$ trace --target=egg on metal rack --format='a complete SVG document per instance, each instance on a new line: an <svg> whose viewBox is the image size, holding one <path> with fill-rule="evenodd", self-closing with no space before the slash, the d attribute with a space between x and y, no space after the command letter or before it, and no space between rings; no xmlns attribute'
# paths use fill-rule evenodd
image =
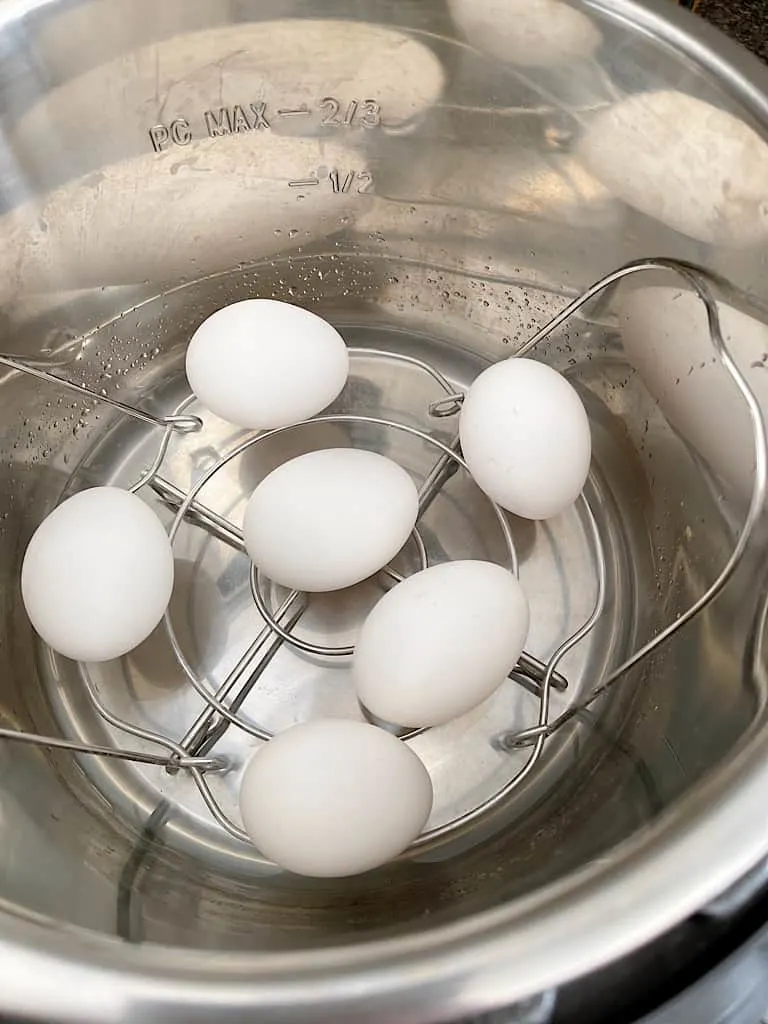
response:
<svg viewBox="0 0 768 1024"><path fill-rule="evenodd" d="M587 413L575 389L560 373L543 363L530 359L512 357L489 367L474 381L464 402L460 418L460 438L463 455L475 482L493 501L517 516L534 520L543 520L557 515L576 501L587 479L591 457L591 434Z"/></svg>
<svg viewBox="0 0 768 1024"><path fill-rule="evenodd" d="M336 448L306 453L288 461L267 475L254 491L246 508L243 526L246 549L253 562L272 581L287 587L308 592L332 591L354 585L382 569L402 548L414 527L418 513L418 493L411 476L391 459L368 450Z"/></svg>
<svg viewBox="0 0 768 1024"><path fill-rule="evenodd" d="M100 662L120 657L143 642L159 623L170 601L174 578L174 559L169 539L158 517L139 497L114 485L89 488L67 499L45 518L33 535L25 553L21 573L22 598L31 623L43 640L59 653L74 660Z"/></svg>
<svg viewBox="0 0 768 1024"><path fill-rule="evenodd" d="M461 560L431 566L408 577L383 596L366 618L356 644L352 672L360 703L377 718L396 725L418 727L440 725L462 715L488 698L514 668L527 638L530 618L527 598L518 580L511 572L492 562Z"/></svg>
<svg viewBox="0 0 768 1024"><path fill-rule="evenodd" d="M319 719L290 727L259 748L246 765L240 786L239 805L245 829L260 852L286 870L314 877L343 877L368 871L399 855L421 832L431 811L433 795L430 777L418 756L393 735L366 723L339 719Z"/></svg>
<svg viewBox="0 0 768 1024"><path fill-rule="evenodd" d="M262 430L288 425L314 416L333 402L345 385L349 371L349 354L344 340L332 325L311 311L289 303L268 299L249 299L233 303L214 312L194 332L186 353L186 373L192 391L212 412L226 421L245 428Z"/></svg>

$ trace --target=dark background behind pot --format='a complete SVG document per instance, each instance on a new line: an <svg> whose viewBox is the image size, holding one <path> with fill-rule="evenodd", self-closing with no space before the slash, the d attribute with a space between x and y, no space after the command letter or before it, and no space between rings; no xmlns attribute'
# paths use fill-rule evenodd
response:
<svg viewBox="0 0 768 1024"><path fill-rule="evenodd" d="M692 8L723 31L743 44L768 63L768 6L764 0L681 0L682 6Z"/></svg>

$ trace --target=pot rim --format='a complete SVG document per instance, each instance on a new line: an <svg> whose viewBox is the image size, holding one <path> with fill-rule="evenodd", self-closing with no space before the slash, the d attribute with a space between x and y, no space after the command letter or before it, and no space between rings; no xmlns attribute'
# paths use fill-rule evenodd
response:
<svg viewBox="0 0 768 1024"><path fill-rule="evenodd" d="M372 1024L445 1019L495 1008L533 996L602 967L659 936L718 896L768 854L768 815L755 815L768 790L768 737L759 735L729 763L691 791L638 836L615 847L611 854L512 904L415 935L373 941L355 946L289 953L254 954L130 945L117 939L73 928L51 927L51 922L3 914L0 960L3 964L3 1012L84 1024L133 1018L208 1020L293 1021L364 1019Z"/></svg>
<svg viewBox="0 0 768 1024"><path fill-rule="evenodd" d="M768 814L763 811L768 790L768 735L759 734L639 833L617 846L606 856L513 903L413 935L320 950L254 954L130 945L111 937L0 908L0 960L3 978L0 1000L3 1012L35 1019L100 1024L131 1019L201 1021L298 1021L364 1019L371 1024L450 1019L516 1002L589 973L650 942L723 893L768 855ZM768 70L751 54L694 15L665 0L581 0L584 6L669 44L712 74L751 117L768 128ZM4 5L0 21L10 21L52 0L18 0Z"/></svg>

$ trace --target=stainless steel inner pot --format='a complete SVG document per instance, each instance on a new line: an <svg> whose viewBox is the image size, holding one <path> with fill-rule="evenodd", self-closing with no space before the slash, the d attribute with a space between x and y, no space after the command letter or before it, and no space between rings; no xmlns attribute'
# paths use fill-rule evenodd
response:
<svg viewBox="0 0 768 1024"><path fill-rule="evenodd" d="M466 387L488 363L514 353L535 330L599 275L640 256L672 256L711 268L751 295L753 320L742 343L741 320L731 326L752 383L758 391L765 362L768 76L751 58L666 0L8 0L0 5L0 293L4 349L97 391L168 413L188 392L182 366L185 344L201 320L220 305L250 295L300 302L334 321L350 344L391 353L391 358L358 358L338 407L419 424L435 383L395 357L414 356L438 368L456 387ZM659 936L735 884L768 853L765 659L766 573L761 529L748 560L715 604L547 744L538 768L501 809L387 866L347 881L302 880L268 866L210 819L185 773L0 743L0 1013L50 1021L447 1021L553 992ZM729 555L742 517L753 460L741 408L728 382L699 374L712 360L707 345L692 358L687 394L704 403L705 417L679 417L674 393L652 385L626 353L627 315L649 318L648 335L670 349L696 342L675 280L622 285L586 308L536 351L568 375L588 405L593 426L594 470L588 487L610 568L607 607L598 627L564 662L568 693L554 695L557 712L589 693L602 674L682 612L711 583ZM0 411L0 725L110 744L124 744L87 699L86 678L110 708L129 720L180 737L201 708L160 630L125 660L87 667L58 658L34 637L18 597L21 556L33 529L58 501L75 488L132 482L157 451L158 432L22 374L3 372ZM213 683L222 679L258 627L244 556L184 527L178 545L172 617L185 651ZM531 648L544 659L589 613L596 583L589 528L578 508L547 524L511 523L532 601ZM493 793L516 770L521 754L500 754L488 739L501 727L525 727L536 720L531 696L510 683L475 715L414 740L438 791L434 822L448 821ZM242 712L272 729L318 714L357 715L344 669L283 649ZM496 557L500 536L479 494L457 476L434 504L424 530L431 555ZM757 133L754 164L728 175L719 150L681 159L676 141L697 131L675 105L682 95L730 115ZM297 452L348 440L332 427L309 428L218 475L207 501L236 522L252 486L275 464ZM166 472L183 489L241 436L211 416L203 434L176 439ZM331 643L349 643L372 595L367 589L315 601L301 628ZM351 438L427 474L434 454L382 429ZM631 99L656 91L672 96L671 114L632 121ZM255 741L230 728L220 747L239 767ZM629 130L611 136L593 127L629 108ZM233 809L238 771L217 782L217 795Z"/></svg>

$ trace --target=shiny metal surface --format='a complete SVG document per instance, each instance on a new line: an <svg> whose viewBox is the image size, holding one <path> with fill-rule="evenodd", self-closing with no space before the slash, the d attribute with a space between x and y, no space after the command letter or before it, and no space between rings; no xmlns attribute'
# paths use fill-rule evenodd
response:
<svg viewBox="0 0 768 1024"><path fill-rule="evenodd" d="M663 1009L644 1018L641 1024L670 1024L675 1021L694 1020L716 1020L728 1024L758 1024L768 1000L768 942L764 933L750 940L746 950L729 957L706 977Z"/></svg>
<svg viewBox="0 0 768 1024"><path fill-rule="evenodd" d="M515 540L506 519L463 474L426 498L438 455L452 449L438 438L426 445L418 427L401 422L421 411L421 430L429 427L428 396L418 397L426 376L421 361L354 347L353 382L338 403L340 411L260 438L246 436L238 446L223 442L208 414L203 432L173 438L162 470L180 478L179 494L186 494L169 529L180 558L192 567L179 588L166 625L167 639L160 635L125 660L125 680L119 680L119 665L76 667L54 655L57 676L52 701L73 668L84 677L64 684L67 692L99 692L120 718L171 738L209 690L228 688L232 674L243 672L240 656L266 624L264 599L251 600L253 570L241 550L211 543L207 533L186 523L186 507L196 508L201 496L237 523L251 488L278 461L322 444L367 444L394 456L424 480L422 533L431 561L463 555L490 557L515 566L518 560ZM224 813L233 816L241 766L254 745L286 725L315 715L361 716L349 678L348 657L334 665L366 613L382 591L374 580L343 594L314 597L296 627L297 643L269 650L269 662L259 674L259 687L238 701L237 718L226 707L216 706L231 721L241 721L243 733L219 737L215 749L233 766L226 776L206 778ZM418 846L433 845L493 804L531 759L529 752L493 753L492 739L515 722L538 721L536 705L513 680L499 698L456 723L409 740L429 764L438 795L433 816ZM580 531L582 600L567 599L558 549L566 544L572 565L579 550L567 532L552 531L553 556L527 554L525 576L537 578L540 607L536 634L546 636L545 649L555 648L559 632L580 629L595 603L596 528L586 507L574 510L573 520ZM163 825L166 833L181 829L210 859L225 839L210 822L207 808L200 804L200 779L168 778L162 771L142 778L155 799L172 797L176 813ZM597 676L616 641L601 639L578 652L570 664L584 667L566 695L558 696L554 706L567 709ZM382 393L398 387L401 405L394 410L384 401L380 409L391 421L345 411L358 406L360 383L379 383ZM83 736L90 742L103 737L103 724L90 706L87 718L65 722L66 707L58 713L66 732ZM122 454L123 483L142 474L141 452L128 463L123 424L118 424L112 450ZM248 860L270 872L275 870L252 849L242 847L242 833L235 824L226 830L237 840L230 851L239 863ZM600 629L604 637L619 637L618 602ZM408 572L420 567L421 559L409 545L403 554ZM193 486L183 478L191 463L203 471ZM156 433L143 437L148 460L157 442ZM120 788L135 787L133 770L118 779ZM169 676L174 680L161 705L157 691ZM224 579L232 596L226 601L215 600ZM210 465L189 454L190 450L211 452ZM84 466L70 477L69 489L78 489ZM593 500L603 516L606 498L596 491ZM276 598L282 608L292 595L278 589ZM212 644L207 631L226 637L226 643ZM456 427L449 420L441 428L448 440ZM119 729L110 733L114 743L124 742ZM178 619L185 602L195 609ZM257 664L256 656L248 658L249 672ZM186 403L183 411L205 412ZM213 510L214 524L226 521ZM603 567L601 596L607 589ZM184 820L191 803L192 823ZM163 481L161 491L177 486Z"/></svg>
<svg viewBox="0 0 768 1024"><path fill-rule="evenodd" d="M768 116L765 70L665 0L573 3L566 19L532 22L521 6L447 3L230 0L227 4L168 4L156 18L122 0L75 3L11 0L0 4L0 240L3 351L162 417L184 397L183 346L200 319L224 302L256 294L302 302L334 320L351 345L424 358L456 386L466 386L486 364L516 350L591 281L626 261L659 252L710 267L765 303L766 238L736 210L723 233L687 235L626 203L581 162L578 141L598 112L639 91L676 89L721 107L765 135ZM724 892L768 853L766 683L763 659L765 564L761 531L745 566L708 612L592 712L558 731L538 769L491 821L344 885L308 882L270 870L213 827L193 783L182 774L0 744L0 913L1 1013L42 1020L320 1021L426 1022L470 1016L542 995L635 949ZM625 355L613 295L543 345L540 356L567 373L584 396L593 422L598 526L609 557L608 615L562 668L571 686L552 697L559 710L705 592L727 560L745 510L671 426ZM33 528L70 487L135 480L156 454L147 426L10 372L1 381L0 725L100 742L110 738L89 697L88 683L112 714L181 736L202 712L158 634L122 663L89 670L55 657L35 643L16 594L20 558ZM244 560L235 549L184 526L172 613L181 641L200 658L215 688L259 630ZM576 510L544 527L513 523L522 570L533 593L532 653L545 658L591 610L593 570L586 523ZM516 766L487 743L495 713L533 725L535 699L511 683L473 723L419 739L440 793L438 816L476 802ZM281 650L242 706L255 722L279 728L310 707L346 711L343 672ZM360 365L343 400L414 424L441 392L435 382L376 356ZM483 555L497 542L486 510L457 474L425 518L425 543ZM183 491L239 437L225 423L210 421L210 432L173 437L166 483ZM348 644L364 605L340 601L314 607L301 621L309 636ZM253 459L219 477L205 503L233 517L270 462ZM366 441L427 472L427 454L377 432ZM249 742L230 730L222 750L239 763ZM665 168L669 190L685 184L685 168ZM711 405L724 435L733 431L730 415ZM221 781L221 801L232 800L234 772ZM756 391L764 368L746 367ZM318 433L304 447L331 443Z"/></svg>

